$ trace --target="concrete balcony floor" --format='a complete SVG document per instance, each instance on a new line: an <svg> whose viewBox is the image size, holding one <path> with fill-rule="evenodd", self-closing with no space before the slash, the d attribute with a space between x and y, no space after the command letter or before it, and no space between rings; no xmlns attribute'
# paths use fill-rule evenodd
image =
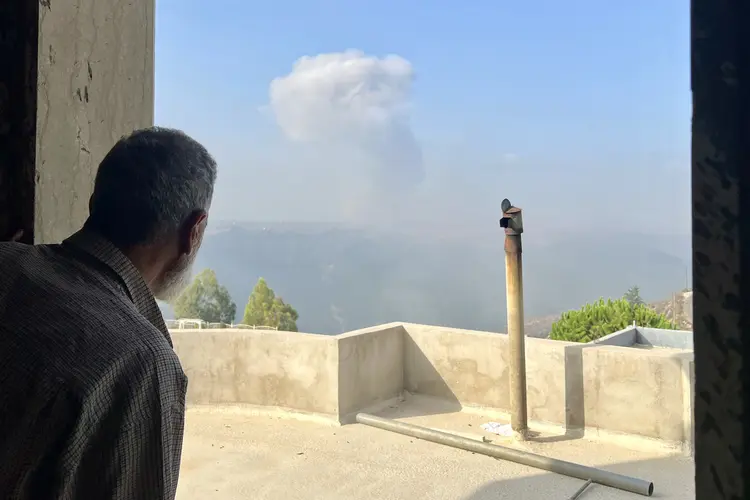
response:
<svg viewBox="0 0 750 500"><path fill-rule="evenodd" d="M225 499L229 500L252 499L287 500L423 499L437 500L564 499L569 497L584 483L579 480L357 424L342 426L324 420L239 408L205 407L188 409L182 468L177 500ZM516 446L540 454L602 468L652 481L655 485L654 498L688 500L694 498L694 465L691 459L654 448L647 451L585 439L571 439L547 429L539 431L532 426L534 437L521 445L514 445L504 438L485 433L479 425L499 418L473 412L461 412L442 407L437 403L417 397L384 408L380 415L480 439L487 435L495 444ZM580 499L632 500L640 496L599 485L591 485Z"/></svg>

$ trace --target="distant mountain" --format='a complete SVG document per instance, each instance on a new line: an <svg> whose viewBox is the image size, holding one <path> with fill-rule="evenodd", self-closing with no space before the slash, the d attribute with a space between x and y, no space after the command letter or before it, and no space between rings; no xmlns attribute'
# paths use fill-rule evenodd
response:
<svg viewBox="0 0 750 500"><path fill-rule="evenodd" d="M393 321L404 321L492 331L505 331L504 255L501 232L475 237L440 237L428 234L411 235L322 224L271 224L227 222L216 226L206 237L196 263L196 272L207 267L214 269L220 282L227 287L236 302L239 320L250 292L259 277L264 277L275 291L298 310L300 331L332 334ZM679 244L665 245L643 235L623 235L617 236L575 235L536 245L531 237L524 241L525 312L527 318L557 314L603 296L620 297L631 285L639 285L645 300L661 298L684 286L686 263L675 249L684 250Z"/></svg>
<svg viewBox="0 0 750 500"><path fill-rule="evenodd" d="M665 315L668 319L676 322L678 328L685 330L693 330L693 290L683 290L673 294L669 299L652 303L651 306L658 312Z"/></svg>
<svg viewBox="0 0 750 500"><path fill-rule="evenodd" d="M547 315L526 320L524 327L524 332L527 337L540 338L548 338L552 329L552 325L562 316L559 314L554 314L550 315Z"/></svg>

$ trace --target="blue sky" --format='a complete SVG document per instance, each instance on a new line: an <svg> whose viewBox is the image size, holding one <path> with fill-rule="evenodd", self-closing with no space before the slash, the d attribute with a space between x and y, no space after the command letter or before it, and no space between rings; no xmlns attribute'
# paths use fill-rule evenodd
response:
<svg viewBox="0 0 750 500"><path fill-rule="evenodd" d="M498 202L506 195L521 204L540 227L553 228L562 210L580 212L585 229L618 228L648 232L681 233L689 232L689 2L672 0L615 2L587 0L469 1L309 1L244 2L236 0L157 0L157 66L156 123L181 128L205 143L220 162L221 171L212 217L273 220L356 219L364 212L346 209L350 178L368 185L368 172L339 147L321 141L299 145L285 135L269 106L269 87L274 78L288 76L297 58L356 49L376 59L395 53L414 69L408 97L408 125L423 156L424 179L414 188L414 207L397 203L400 216L390 215L389 224L409 219L422 223L438 213L455 223L473 225L496 219ZM367 199L383 200L383 191Z"/></svg>

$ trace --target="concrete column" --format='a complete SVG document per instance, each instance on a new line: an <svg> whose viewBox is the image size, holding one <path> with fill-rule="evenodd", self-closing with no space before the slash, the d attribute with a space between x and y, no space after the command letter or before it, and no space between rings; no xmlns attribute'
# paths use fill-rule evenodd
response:
<svg viewBox="0 0 750 500"><path fill-rule="evenodd" d="M750 32L747 28L750 11L749 3L724 0L692 0L692 53L693 139L692 150L694 326L695 368L695 430L696 494L698 499L737 499L750 497L750 376L750 290L743 285L750 277L741 274L750 270L750 117Z"/></svg>
<svg viewBox="0 0 750 500"><path fill-rule="evenodd" d="M135 129L150 125L153 121L154 77L154 0L1 0L0 5L0 239L6 239L20 229L25 230L22 241L40 243L59 241L79 228L88 214L88 202L98 163L118 138Z"/></svg>

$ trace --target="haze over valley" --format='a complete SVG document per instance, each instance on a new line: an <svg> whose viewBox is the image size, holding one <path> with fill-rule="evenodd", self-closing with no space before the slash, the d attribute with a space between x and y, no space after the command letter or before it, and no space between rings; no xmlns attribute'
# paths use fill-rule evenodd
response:
<svg viewBox="0 0 750 500"><path fill-rule="evenodd" d="M498 225L483 233L455 236L367 229L320 223L256 223L224 222L215 224L205 239L194 269L212 268L237 304L237 321L241 321L244 305L258 278L263 276L272 288L299 311L298 328L304 332L333 334L392 321L402 321L490 331L505 331L505 301L503 235ZM525 308L527 320L572 309L602 297L620 297L630 286L638 285L646 302L662 299L686 286L686 266L689 261L690 241L686 238L626 233L605 237L595 234L578 235L561 233L548 241L529 235L524 241Z"/></svg>

